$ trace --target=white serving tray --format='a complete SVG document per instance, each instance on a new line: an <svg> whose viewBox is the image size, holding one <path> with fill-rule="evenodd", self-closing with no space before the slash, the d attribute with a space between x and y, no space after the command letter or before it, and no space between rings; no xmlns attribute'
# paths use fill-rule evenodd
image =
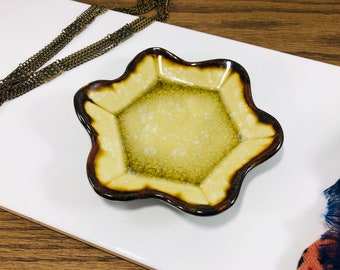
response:
<svg viewBox="0 0 340 270"><path fill-rule="evenodd" d="M0 107L1 142L0 161L0 206L21 215L130 260L152 268L163 269L244 269L281 270L294 269L303 250L326 230L323 220L326 204L322 192L340 177L340 67L297 57L242 43L161 23L155 23L107 54L73 70L15 100L6 103ZM200 61L215 58L227 58L236 61L245 67L250 77L255 104L275 117L282 125L285 136L283 148L272 158L249 173L246 177L239 197L234 206L221 214L211 217L197 217L182 212L154 199L125 202L115 202L107 201L95 194L88 182L85 169L90 140L88 135L76 117L73 106L73 97L77 90L90 81L101 79L113 79L121 75L132 58L143 49L156 46L163 47L187 61ZM65 0L1 0L0 5L0 78L4 77L20 63L43 47L85 9L87 5ZM60 58L112 32L133 19L129 16L111 11L99 18L59 54Z"/></svg>

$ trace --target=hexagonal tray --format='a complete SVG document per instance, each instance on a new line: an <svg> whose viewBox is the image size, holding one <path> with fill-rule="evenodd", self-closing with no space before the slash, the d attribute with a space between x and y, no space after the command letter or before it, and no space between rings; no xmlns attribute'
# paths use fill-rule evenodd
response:
<svg viewBox="0 0 340 270"><path fill-rule="evenodd" d="M197 215L213 215L228 209L236 201L243 180L248 171L277 152L283 143L283 132L277 120L267 113L257 108L252 99L249 78L244 68L233 60L219 59L197 62L186 62L162 48L150 48L138 54L130 63L121 77L111 81L95 81L85 86L77 92L74 98L76 113L91 137L92 148L88 157L87 170L89 180L95 191L103 197L114 200L128 200L152 197L158 198L186 212Z"/></svg>

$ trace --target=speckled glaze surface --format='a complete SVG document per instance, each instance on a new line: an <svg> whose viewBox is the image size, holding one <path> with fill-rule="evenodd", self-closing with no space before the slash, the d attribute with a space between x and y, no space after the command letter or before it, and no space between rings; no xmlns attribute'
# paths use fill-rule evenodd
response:
<svg viewBox="0 0 340 270"><path fill-rule="evenodd" d="M92 144L87 163L87 175L92 186L98 194L108 199L121 201L154 197L162 200L190 214L205 216L218 214L232 206L239 194L243 180L250 170L276 153L283 144L283 131L278 121L271 115L257 108L252 98L249 76L244 68L234 61L225 59L216 59L199 62L188 62L162 48L150 48L138 54L130 63L121 77L113 80L103 80L91 82L78 91L74 98L75 109L78 117L91 137Z"/></svg>

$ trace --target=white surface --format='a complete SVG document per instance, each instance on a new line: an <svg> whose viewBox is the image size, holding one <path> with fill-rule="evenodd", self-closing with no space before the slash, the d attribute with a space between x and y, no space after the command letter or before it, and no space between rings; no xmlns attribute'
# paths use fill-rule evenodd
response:
<svg viewBox="0 0 340 270"><path fill-rule="evenodd" d="M322 192L340 177L340 68L209 35L159 23L156 23L107 54L71 71L17 99L6 103L0 108L1 142L0 161L1 171L0 206L11 210L142 264L159 269L227 269L238 269L286 270L295 268L302 251L324 231L323 218L325 203ZM80 87L93 80L115 78L122 74L127 64L139 52L152 46L160 46L189 61L207 60L213 58L227 58L235 60L245 67L250 75L255 104L278 119L285 133L284 146L275 157L251 171L247 176L236 204L228 211L214 217L199 217L188 215L154 199L128 202L109 202L96 195L87 181L85 166L91 140L74 113L73 96ZM0 78L4 77L21 62L43 47L88 6L76 2L45 0L0 0ZM109 12L98 19L60 54L58 58L108 34L132 19L129 15Z"/></svg>

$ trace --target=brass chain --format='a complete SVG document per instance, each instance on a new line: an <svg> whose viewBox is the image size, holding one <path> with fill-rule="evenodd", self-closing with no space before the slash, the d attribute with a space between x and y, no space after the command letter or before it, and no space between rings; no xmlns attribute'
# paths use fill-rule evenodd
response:
<svg viewBox="0 0 340 270"><path fill-rule="evenodd" d="M113 8L113 10L126 13L133 15L138 15L145 14L153 10L157 11L156 15L150 17L144 16L139 17L98 41L91 44L86 47L75 52L44 67L42 66L64 48L74 37L80 33L98 16L106 12L108 8L96 6L91 6L80 15L55 38L46 46L34 55L21 64L12 72L2 80L0 80L0 106L6 101L13 99L55 78L61 74L104 54L112 49L136 33L142 30L155 21L166 21L168 17L168 0L138 0L137 5L127 8Z"/></svg>

